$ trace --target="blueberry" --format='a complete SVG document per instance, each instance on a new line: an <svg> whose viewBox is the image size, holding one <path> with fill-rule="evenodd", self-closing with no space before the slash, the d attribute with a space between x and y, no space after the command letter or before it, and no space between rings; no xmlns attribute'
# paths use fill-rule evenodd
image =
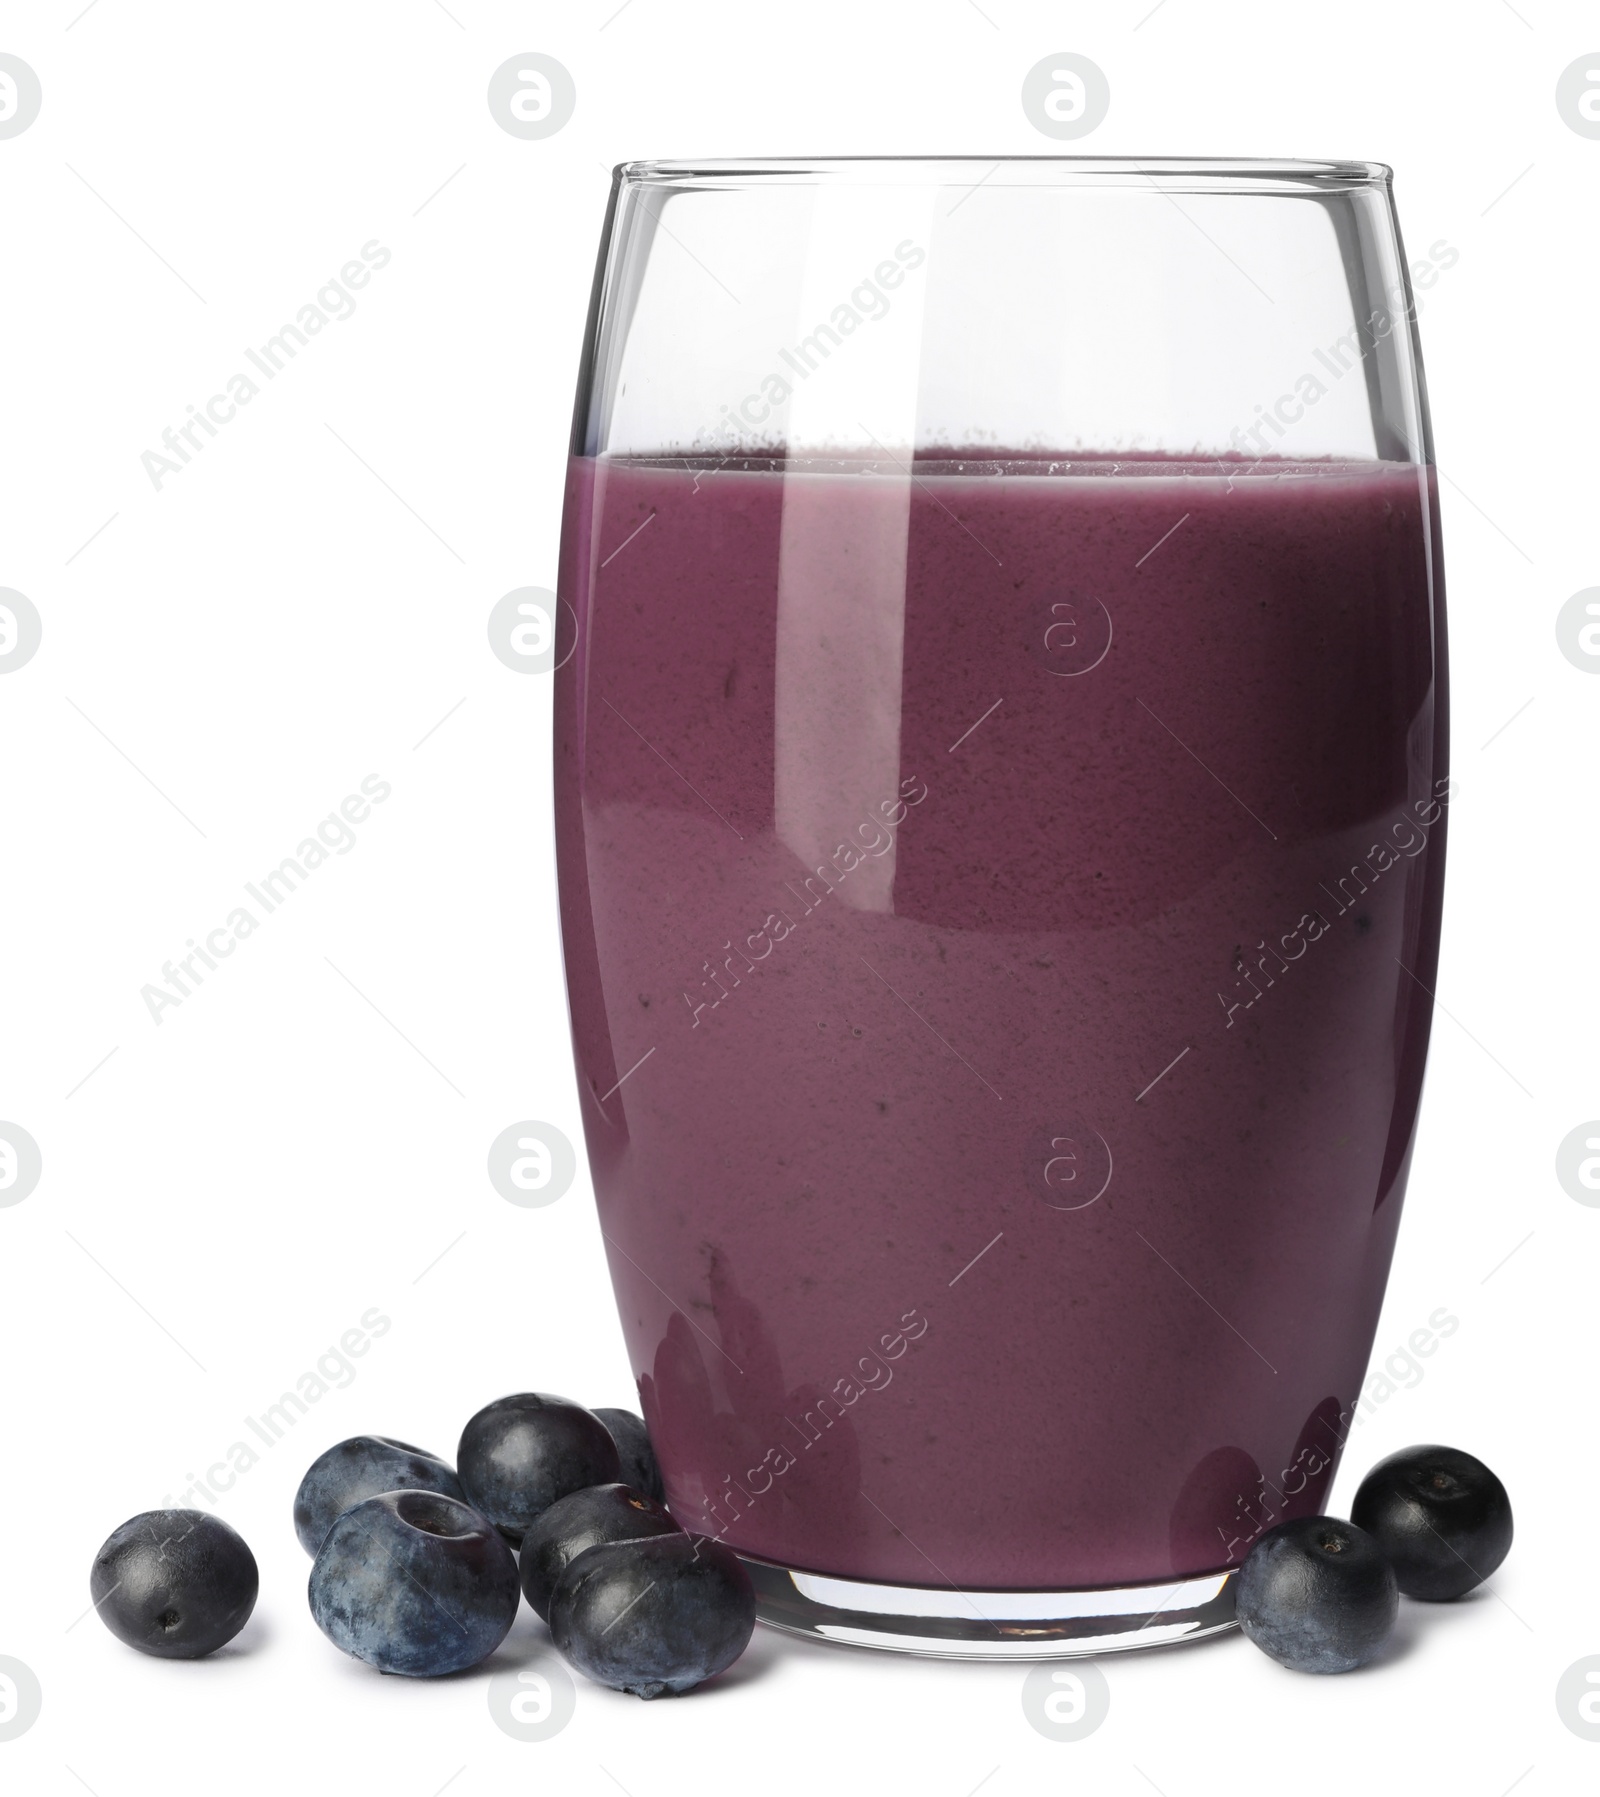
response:
<svg viewBox="0 0 1600 1797"><path fill-rule="evenodd" d="M539 1617L548 1619L550 1595L565 1569L580 1553L599 1545L679 1532L678 1526L662 1506L642 1491L614 1482L570 1493L547 1508L524 1535L520 1553L521 1590Z"/></svg>
<svg viewBox="0 0 1600 1797"><path fill-rule="evenodd" d="M619 1451L622 1481L660 1502L664 1501L664 1491L659 1468L645 1423L637 1414L624 1409L601 1408L593 1411L610 1433Z"/></svg>
<svg viewBox="0 0 1600 1797"><path fill-rule="evenodd" d="M582 1672L599 1683L646 1698L685 1692L733 1664L748 1644L755 1622L755 1598L750 1579L735 1555L721 1543L680 1533L592 1547L570 1562L550 1598L549 1621L555 1646Z"/></svg>
<svg viewBox="0 0 1600 1797"><path fill-rule="evenodd" d="M465 1497L453 1469L438 1456L395 1439L366 1435L339 1442L314 1461L301 1483L294 1502L294 1528L303 1547L314 1557L332 1525L344 1511L369 1497L404 1489L436 1491L460 1500Z"/></svg>
<svg viewBox="0 0 1600 1797"><path fill-rule="evenodd" d="M446 1674L477 1664L496 1649L511 1627L520 1600L516 1566L509 1548L483 1515L445 1494L413 1490L388 1492L361 1501L334 1521L316 1557L309 1580L310 1609L319 1627L341 1649L385 1672L425 1677Z"/></svg>
<svg viewBox="0 0 1600 1797"><path fill-rule="evenodd" d="M1514 1536L1510 1500L1499 1478L1479 1460L1461 1451L1437 1445L1417 1445L1388 1456L1370 1471L1355 1496L1351 1518L1375 1537L1393 1564L1400 1591L1414 1599L1445 1602L1463 1595L1492 1574L1505 1558Z"/></svg>
<svg viewBox="0 0 1600 1797"><path fill-rule="evenodd" d="M1346 1672L1365 1664L1377 1654L1392 1628L1399 1607L1395 1574L1379 1544L1361 1528L1334 1518L1315 1516L1286 1521L1263 1534L1246 1555L1237 1578L1236 1611L1244 1633L1273 1659L1293 1670L1322 1673Z"/></svg>
<svg viewBox="0 0 1600 1797"><path fill-rule="evenodd" d="M168 1659L196 1659L212 1652L236 1636L253 1611L259 1584L257 1562L243 1538L221 1518L200 1511L179 1509L144 1512L121 1525L100 1548L91 1570L91 1594L102 1620L119 1639L142 1652Z"/></svg>
<svg viewBox="0 0 1600 1797"><path fill-rule="evenodd" d="M473 1415L462 1432L457 1455L458 1474L468 1502L491 1520L511 1544L518 1545L524 1532L550 1504L576 1490L619 1480L621 1467L617 1446L603 1423L592 1413L569 1400L548 1394L524 1393L501 1398Z"/></svg>

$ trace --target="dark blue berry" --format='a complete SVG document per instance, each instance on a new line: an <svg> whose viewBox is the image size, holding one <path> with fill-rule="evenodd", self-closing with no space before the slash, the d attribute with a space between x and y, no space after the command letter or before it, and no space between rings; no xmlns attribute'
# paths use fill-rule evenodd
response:
<svg viewBox="0 0 1600 1797"><path fill-rule="evenodd" d="M90 1587L96 1609L112 1634L143 1653L169 1659L194 1659L209 1654L232 1639L249 1619L259 1590L258 1567L250 1548L236 1531L218 1517L194 1510L158 1510L130 1518L107 1539L94 1560Z"/></svg>
<svg viewBox="0 0 1600 1797"><path fill-rule="evenodd" d="M504 1396L471 1417L460 1439L456 1468L468 1502L493 1522L513 1545L549 1505L573 1491L618 1480L622 1470L617 1447L606 1427L594 1414L567 1399L538 1392Z"/></svg>
<svg viewBox="0 0 1600 1797"><path fill-rule="evenodd" d="M384 1672L435 1677L475 1665L496 1649L511 1627L519 1602L517 1571L511 1551L483 1515L443 1493L392 1491L360 1502L335 1520L316 1557L309 1580L310 1609L318 1625L338 1647Z"/></svg>
<svg viewBox="0 0 1600 1797"><path fill-rule="evenodd" d="M685 1692L733 1664L748 1644L755 1622L755 1599L750 1579L735 1555L721 1543L679 1533L592 1547L571 1562L551 1593L549 1619L554 1644L579 1669L596 1682L646 1698Z"/></svg>
<svg viewBox="0 0 1600 1797"><path fill-rule="evenodd" d="M1467 1453L1437 1445L1417 1445L1391 1455L1376 1465L1357 1489L1351 1519L1373 1535L1393 1563L1400 1591L1414 1599L1448 1602L1481 1584L1504 1560L1514 1537L1511 1506L1504 1485L1486 1465Z"/></svg>
<svg viewBox="0 0 1600 1797"><path fill-rule="evenodd" d="M551 1593L566 1567L580 1554L595 1546L679 1532L665 1508L641 1491L624 1484L612 1483L570 1493L547 1508L524 1535L520 1552L521 1587L529 1603L541 1618L548 1618Z"/></svg>
<svg viewBox="0 0 1600 1797"><path fill-rule="evenodd" d="M1339 1519L1318 1516L1289 1520L1262 1534L1244 1559L1236 1583L1236 1610L1243 1632L1268 1655L1290 1669L1318 1673L1346 1672L1365 1664L1377 1654L1391 1631L1399 1607L1395 1574L1379 1544L1361 1528Z"/></svg>
<svg viewBox="0 0 1600 1797"><path fill-rule="evenodd" d="M354 1504L385 1492L405 1489L432 1490L461 1500L465 1497L454 1470L443 1460L429 1452L391 1438L363 1435L337 1443L316 1459L303 1478L294 1501L294 1525L299 1540L308 1553L315 1556L334 1521Z"/></svg>
<svg viewBox="0 0 1600 1797"><path fill-rule="evenodd" d="M622 1482L660 1502L664 1501L664 1491L659 1468L645 1423L637 1414L624 1409L600 1408L593 1412L604 1424L619 1450Z"/></svg>

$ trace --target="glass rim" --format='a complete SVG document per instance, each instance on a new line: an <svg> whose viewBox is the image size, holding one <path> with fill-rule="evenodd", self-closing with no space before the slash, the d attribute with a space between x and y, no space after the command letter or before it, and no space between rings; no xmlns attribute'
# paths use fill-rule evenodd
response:
<svg viewBox="0 0 1600 1797"><path fill-rule="evenodd" d="M1081 187L1149 184L1154 190L1169 184L1190 191L1269 193L1342 190L1363 187L1388 187L1394 174L1390 165L1370 161L1148 156L1037 155L870 156L626 161L613 167L616 185L716 189L741 186L846 184L881 185Z"/></svg>

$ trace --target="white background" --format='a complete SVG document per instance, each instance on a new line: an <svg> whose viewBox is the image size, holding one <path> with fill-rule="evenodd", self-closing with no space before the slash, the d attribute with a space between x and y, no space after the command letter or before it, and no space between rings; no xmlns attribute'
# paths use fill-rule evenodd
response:
<svg viewBox="0 0 1600 1797"><path fill-rule="evenodd" d="M1557 1716L1557 1677L1600 1645L1589 1365L1598 1213L1571 1201L1553 1176L1557 1143L1597 1111L1592 898L1600 685L1557 653L1555 611L1596 576L1592 381L1600 144L1565 127L1553 100L1559 72L1600 40L1592 7L1533 0L1290 8L1276 2L871 0L846 8L600 0L558 8L491 0L241 3L8 0L0 41L43 81L38 122L0 146L1 583L28 594L45 621L40 654L0 684L4 937L0 1109L42 1145L39 1188L0 1216L0 1647L41 1679L42 1718L0 1751L6 1790L122 1797L158 1791L673 1792L712 1788L1189 1794L1319 1787L1542 1793L1593 1789L1600 1755ZM1492 1590L1451 1609L1406 1606L1389 1662L1335 1681L1284 1673L1241 1639L1106 1661L1110 1715L1084 1742L1046 1741L1023 1715L1023 1668L922 1663L759 1636L735 1674L695 1698L646 1705L579 1681L575 1715L554 1739L525 1744L495 1727L483 1672L433 1684L379 1678L336 1653L310 1623L289 1504L304 1464L337 1437L375 1429L450 1453L465 1416L498 1393L529 1387L633 1404L586 1179L548 1209L513 1209L487 1183L488 1142L522 1117L579 1133L556 937L549 796L549 688L489 654L486 613L514 585L554 585L562 471L581 330L611 163L646 156L1059 150L1386 159L1413 256L1443 237L1461 253L1421 314L1443 484L1453 654L1456 776L1441 1001L1413 1176L1378 1356L1448 1306L1460 1329L1355 1431L1333 1507L1381 1452L1431 1438L1479 1452L1512 1488L1519 1538ZM193 1666L143 1660L84 1614L93 1549L122 1518L179 1494L373 1305L393 1326L330 1395L220 1501L261 1561L259 1611L233 1650ZM337 856L157 1027L139 992L373 772L394 790ZM157 493L139 460L374 237L393 259L334 324ZM1053 145L1022 114L1024 73L1062 49L1093 57L1111 81L1110 117L1085 143ZM529 49L558 56L578 83L573 122L541 143L502 132L484 98L492 70ZM526 1610L497 1665L538 1652L542 1632Z"/></svg>

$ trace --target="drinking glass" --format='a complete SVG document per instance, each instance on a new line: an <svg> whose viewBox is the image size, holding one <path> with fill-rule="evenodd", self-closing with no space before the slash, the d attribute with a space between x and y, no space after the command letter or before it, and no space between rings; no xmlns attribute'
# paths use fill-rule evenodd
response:
<svg viewBox="0 0 1600 1797"><path fill-rule="evenodd" d="M1412 295L1455 256L1442 244L1408 268L1381 164L1049 158L628 163L615 173L582 360L561 553L555 767L562 933L583 1122L610 1270L639 1392L675 1517L741 1554L768 1623L841 1642L972 1657L1046 1657L1191 1639L1230 1625L1236 1567L1265 1527L1321 1508L1361 1396L1412 1152L1436 978L1447 806L1444 612L1434 471Z"/></svg>

